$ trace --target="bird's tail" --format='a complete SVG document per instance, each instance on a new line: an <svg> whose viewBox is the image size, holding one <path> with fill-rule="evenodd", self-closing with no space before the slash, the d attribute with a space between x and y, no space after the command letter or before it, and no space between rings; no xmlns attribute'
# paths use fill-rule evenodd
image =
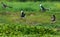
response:
<svg viewBox="0 0 60 37"><path fill-rule="evenodd" d="M49 11L51 9L52 8L47 8L45 9Z"/></svg>
<svg viewBox="0 0 60 37"><path fill-rule="evenodd" d="M12 8L11 6L7 6L7 7Z"/></svg>

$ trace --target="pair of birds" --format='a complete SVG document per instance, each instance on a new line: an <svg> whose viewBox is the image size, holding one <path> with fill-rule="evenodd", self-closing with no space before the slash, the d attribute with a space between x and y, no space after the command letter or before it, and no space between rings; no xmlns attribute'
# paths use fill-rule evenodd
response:
<svg viewBox="0 0 60 37"><path fill-rule="evenodd" d="M6 7L11 8L13 7L8 6L2 2L1 3L3 8L8 8ZM46 11L46 9L40 4L41 9L42 11ZM22 15L20 16L23 17L25 16L23 9L21 12Z"/></svg>
<svg viewBox="0 0 60 37"><path fill-rule="evenodd" d="M2 6L4 9L8 7L9 8L13 8L9 6L2 2L1 1ZM21 10L21 17L25 17L25 14L23 10Z"/></svg>
<svg viewBox="0 0 60 37"><path fill-rule="evenodd" d="M51 20L52 22L50 23L55 23L56 19L56 16L54 15L52 15ZM25 17L25 15L24 11L21 11L21 17Z"/></svg>
<svg viewBox="0 0 60 37"><path fill-rule="evenodd" d="M52 15L51 19L52 23L51 21L52 24L56 22L56 16L54 15ZM25 15L24 11L21 11L21 17L25 17Z"/></svg>
<svg viewBox="0 0 60 37"><path fill-rule="evenodd" d="M41 11L44 12L48 10L50 9L48 9L43 7L41 3L40 5ZM56 16L53 14L51 18L52 23L55 23L56 19Z"/></svg>
<svg viewBox="0 0 60 37"><path fill-rule="evenodd" d="M23 10L21 10L21 17L25 17L25 14ZM46 11L48 9L46 9L40 4L41 9L42 11Z"/></svg>
<svg viewBox="0 0 60 37"><path fill-rule="evenodd" d="M10 7L8 8L13 8L9 6L8 6L2 2L1 3L3 8ZM41 5L43 4L40 4L41 10L44 11L49 10L45 8Z"/></svg>

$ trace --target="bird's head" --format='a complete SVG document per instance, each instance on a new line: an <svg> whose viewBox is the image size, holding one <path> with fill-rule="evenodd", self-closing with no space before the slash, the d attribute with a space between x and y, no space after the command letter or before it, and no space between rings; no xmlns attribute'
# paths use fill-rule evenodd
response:
<svg viewBox="0 0 60 37"><path fill-rule="evenodd" d="M21 14L22 13L25 11L21 10Z"/></svg>
<svg viewBox="0 0 60 37"><path fill-rule="evenodd" d="M42 4L39 5L42 6Z"/></svg>

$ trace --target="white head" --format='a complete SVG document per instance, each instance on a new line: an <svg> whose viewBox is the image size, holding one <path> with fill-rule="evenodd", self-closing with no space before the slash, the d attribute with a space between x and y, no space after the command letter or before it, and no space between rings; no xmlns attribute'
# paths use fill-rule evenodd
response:
<svg viewBox="0 0 60 37"><path fill-rule="evenodd" d="M42 4L39 5L42 6Z"/></svg>
<svg viewBox="0 0 60 37"><path fill-rule="evenodd" d="M25 11L21 10L21 14L22 13Z"/></svg>

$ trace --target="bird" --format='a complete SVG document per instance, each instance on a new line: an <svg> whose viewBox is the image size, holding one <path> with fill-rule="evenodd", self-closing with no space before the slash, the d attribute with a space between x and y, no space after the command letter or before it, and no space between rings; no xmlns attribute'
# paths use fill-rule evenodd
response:
<svg viewBox="0 0 60 37"><path fill-rule="evenodd" d="M3 8L8 8L6 7L13 8L11 7L6 5L5 3L1 2Z"/></svg>
<svg viewBox="0 0 60 37"><path fill-rule="evenodd" d="M21 10L21 17L25 17L25 14L23 10Z"/></svg>
<svg viewBox="0 0 60 37"><path fill-rule="evenodd" d="M50 10L48 9L41 5L43 4L40 4L40 5L41 11L44 12L47 10Z"/></svg>
<svg viewBox="0 0 60 37"><path fill-rule="evenodd" d="M56 16L54 15L52 15L51 19L52 23L55 23L56 19Z"/></svg>

